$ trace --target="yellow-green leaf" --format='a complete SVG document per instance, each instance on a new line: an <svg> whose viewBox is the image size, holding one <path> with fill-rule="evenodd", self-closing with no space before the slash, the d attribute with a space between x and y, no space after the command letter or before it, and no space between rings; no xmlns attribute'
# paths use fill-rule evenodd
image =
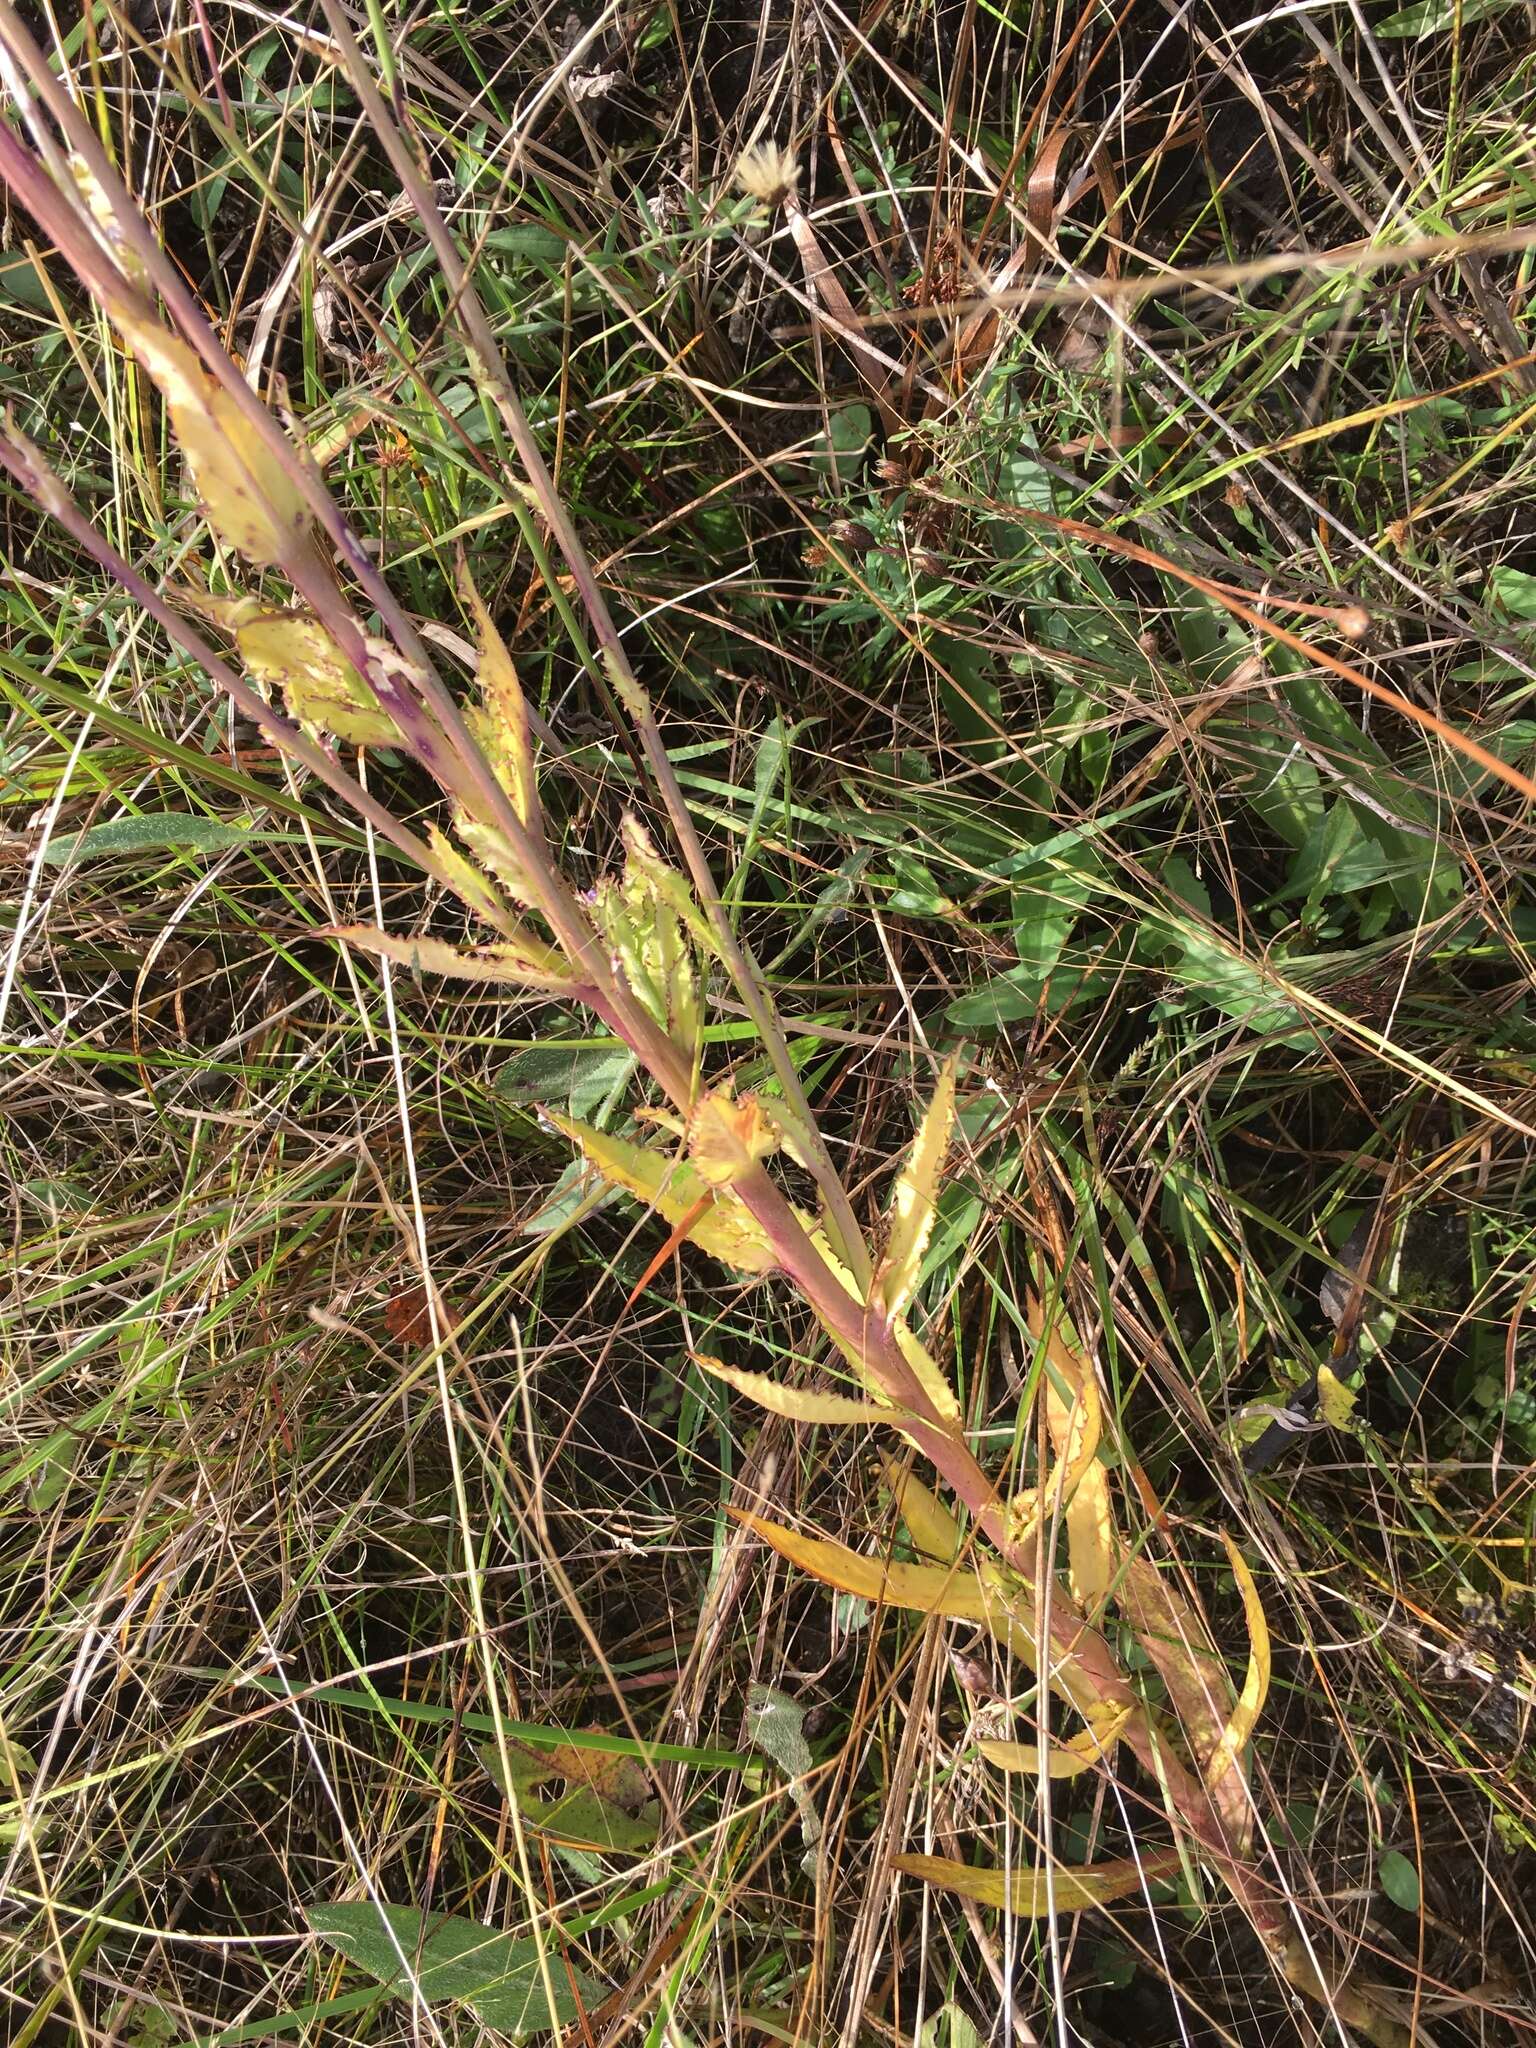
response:
<svg viewBox="0 0 1536 2048"><path fill-rule="evenodd" d="M421 972L434 973L463 980L528 986L552 991L569 989L571 980L561 954L532 935L467 950L431 938L398 936L369 926L338 926L325 929L321 935L333 937Z"/></svg>
<svg viewBox="0 0 1536 2048"><path fill-rule="evenodd" d="M475 618L480 651L477 675L484 705L473 723L475 732L520 822L527 827L539 814L533 748L526 701L512 658L465 566L461 565L460 589Z"/></svg>
<svg viewBox="0 0 1536 2048"><path fill-rule="evenodd" d="M1014 1871L979 1868L948 1859L921 1855L900 1855L893 1859L894 1867L937 1888L975 1900L982 1905L1008 1909L1018 1917L1040 1918L1055 1913L1076 1912L1140 1892L1144 1886L1179 1866L1179 1852L1172 1848L1143 1854L1139 1859L1124 1859L1086 1867L1057 1866L1049 1875L1044 1868Z"/></svg>
<svg viewBox="0 0 1536 2048"><path fill-rule="evenodd" d="M725 1382L768 1411L802 1424L853 1425L899 1424L899 1411L852 1397L787 1386L771 1376L737 1368L707 1354L693 1353L694 1362L702 1369Z"/></svg>
<svg viewBox="0 0 1536 2048"><path fill-rule="evenodd" d="M78 194L84 203L107 254L126 282L135 288L144 289L148 284L148 273L143 260L124 232L114 203L85 159L72 151L67 158L68 168Z"/></svg>
<svg viewBox="0 0 1536 2048"><path fill-rule="evenodd" d="M879 1605L980 1623L1032 1668L1037 1654L1032 1628L1026 1625L1024 1596L1005 1601L997 1582L986 1584L971 1564L950 1567L890 1561L864 1555L829 1539L808 1536L768 1519L735 1508L731 1512L785 1558L824 1583Z"/></svg>
<svg viewBox="0 0 1536 2048"><path fill-rule="evenodd" d="M233 394L208 371L193 348L162 325L144 301L125 292L108 307L129 349L157 385L209 522L226 544L257 566L282 566L307 544L311 526L310 512L295 477L275 459L265 438ZM295 448L294 464L303 459Z"/></svg>
<svg viewBox="0 0 1536 2048"><path fill-rule="evenodd" d="M603 1132L551 1111L549 1121L572 1141L603 1178L655 1209L674 1229L687 1223L687 1238L723 1262L752 1276L774 1271L779 1262L770 1241L745 1206L734 1195L712 1191L689 1162L658 1153L615 1134Z"/></svg>
<svg viewBox="0 0 1536 2048"><path fill-rule="evenodd" d="M1271 1646L1263 1606L1251 1570L1230 1536L1223 1530L1222 1537L1243 1602L1250 1641L1250 1656L1243 1689L1221 1734L1204 1764L1207 1787L1214 1789L1231 1774L1240 1776L1241 1754L1251 1736L1269 1689L1271 1673Z"/></svg>
<svg viewBox="0 0 1536 2048"><path fill-rule="evenodd" d="M941 1167L948 1152L955 1116L955 1060L951 1058L943 1062L935 1090L916 1137L909 1160L894 1186L888 1247L877 1283L889 1317L902 1313L915 1292L935 1217Z"/></svg>
<svg viewBox="0 0 1536 2048"><path fill-rule="evenodd" d="M1124 1557L1116 1582L1116 1602L1166 1686L1190 1753L1202 1767L1216 1750L1235 1705L1234 1688L1224 1665L1209 1647L1209 1633L1203 1617L1145 1556ZM1208 1789L1235 1850L1241 1848L1250 1832L1251 1814L1247 1792L1238 1774L1229 1770Z"/></svg>
<svg viewBox="0 0 1536 2048"><path fill-rule="evenodd" d="M911 1369L937 1415L947 1421L960 1422L961 1416L958 1400L937 1363L902 1318L897 1317L892 1326L892 1332L905 1361Z"/></svg>
<svg viewBox="0 0 1536 2048"><path fill-rule="evenodd" d="M685 877L663 860L641 823L632 813L626 812L621 821L621 836L626 852L626 874L633 879L641 880L654 898L667 906L703 952L718 956L718 942Z"/></svg>
<svg viewBox="0 0 1536 2048"><path fill-rule="evenodd" d="M947 1563L959 1556L963 1540L962 1529L956 1517L945 1508L933 1492L895 1457L884 1453L882 1463L886 1480L891 1489L898 1514L915 1548L926 1556Z"/></svg>
<svg viewBox="0 0 1536 2048"><path fill-rule="evenodd" d="M1317 1368L1318 1416L1329 1427L1342 1430L1350 1426L1357 1400L1356 1391L1339 1378L1326 1363Z"/></svg>
<svg viewBox="0 0 1536 2048"><path fill-rule="evenodd" d="M1132 1712L1129 1707L1104 1704L1088 1713L1088 1726L1074 1736L1046 1745L1044 1751L1047 1774L1053 1779L1070 1779L1091 1769L1109 1757ZM982 1739L977 1746L987 1759L1003 1771L1039 1774L1042 1752L1040 1745Z"/></svg>
<svg viewBox="0 0 1536 2048"><path fill-rule="evenodd" d="M449 879L463 902L488 921L499 924L506 915L506 905L482 871L453 846L436 824L429 827L429 842L443 872Z"/></svg>
<svg viewBox="0 0 1536 2048"><path fill-rule="evenodd" d="M1069 1340L1061 1327L1064 1312L1058 1305L1047 1328L1040 1300L1031 1295L1026 1302L1027 1321L1034 1337L1044 1338L1047 1368L1044 1389L1048 1430L1060 1458L1065 1461L1064 1488L1069 1590L1086 1613L1092 1615L1103 1605L1116 1576L1117 1534L1106 1471L1096 1456L1102 1425L1102 1409L1094 1370L1074 1336Z"/></svg>
<svg viewBox="0 0 1536 2048"><path fill-rule="evenodd" d="M687 1139L689 1159L703 1180L713 1188L726 1188L778 1148L777 1134L754 1095L734 1098L724 1086L703 1096L695 1105L688 1121Z"/></svg>
<svg viewBox="0 0 1536 2048"><path fill-rule="evenodd" d="M252 676L266 685L280 687L291 717L353 745L384 746L398 743L399 734L392 718L381 708L372 687L343 653L324 623L306 610L245 609L234 626L235 641L243 663Z"/></svg>

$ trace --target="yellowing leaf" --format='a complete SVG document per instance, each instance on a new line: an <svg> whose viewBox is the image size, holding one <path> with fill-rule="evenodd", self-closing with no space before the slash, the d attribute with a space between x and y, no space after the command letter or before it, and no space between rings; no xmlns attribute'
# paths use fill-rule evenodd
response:
<svg viewBox="0 0 1536 2048"><path fill-rule="evenodd" d="M961 1419L959 1404L941 1369L904 1320L898 1317L892 1326L892 1331L905 1362L912 1370L935 1412L942 1419L957 1422Z"/></svg>
<svg viewBox="0 0 1536 2048"><path fill-rule="evenodd" d="M536 892L521 861L504 831L474 818L460 804L454 806L454 826L460 838L481 867L501 884L514 901L526 908L536 908Z"/></svg>
<svg viewBox="0 0 1536 2048"><path fill-rule="evenodd" d="M948 1151L955 1118L955 1062L952 1057L944 1062L931 1100L916 1137L908 1164L897 1180L892 1198L889 1243L877 1283L888 1317L901 1314L914 1295L935 1216L940 1172Z"/></svg>
<svg viewBox="0 0 1536 2048"><path fill-rule="evenodd" d="M1350 1426L1357 1400L1356 1391L1343 1382L1326 1363L1319 1366L1317 1376L1318 1398L1318 1415L1327 1426L1337 1429L1344 1429Z"/></svg>
<svg viewBox="0 0 1536 2048"><path fill-rule="evenodd" d="M1047 1773L1053 1779L1070 1779L1091 1769L1108 1758L1131 1715L1131 1708L1102 1706L1089 1713L1089 1726L1070 1738L1048 1744L1044 1750ZM1005 1771L1038 1774L1042 1752L1039 1745L983 1740L977 1744L983 1756Z"/></svg>
<svg viewBox="0 0 1536 2048"><path fill-rule="evenodd" d="M144 301L125 293L108 307L128 347L158 387L208 520L226 544L257 566L282 566L307 544L311 526L310 512L295 477L278 462L261 433L233 394L208 371L193 348L161 324Z"/></svg>
<svg viewBox="0 0 1536 2048"><path fill-rule="evenodd" d="M895 1458L887 1454L881 1457L885 1478L892 1491L898 1514L915 1547L925 1555L947 1563L959 1555L963 1540L961 1525L925 1484Z"/></svg>
<svg viewBox="0 0 1536 2048"><path fill-rule="evenodd" d="M627 853L623 877L605 877L591 897L593 921L609 948L613 963L638 1002L696 1060L702 1023L698 972L692 944L702 920L682 878L664 866L635 820L626 817L623 830Z"/></svg>
<svg viewBox="0 0 1536 2048"><path fill-rule="evenodd" d="M1047 1329L1040 1300L1031 1296L1026 1304L1028 1324L1037 1341L1044 1335L1047 1368L1044 1389L1048 1430L1059 1455L1066 1463L1064 1520L1067 1534L1069 1587L1075 1600L1090 1615L1102 1606L1115 1579L1117 1536L1107 1475L1096 1454L1102 1427L1102 1408L1094 1371L1074 1338L1070 1342L1061 1329L1062 1310L1057 1308Z"/></svg>
<svg viewBox="0 0 1536 2048"><path fill-rule="evenodd" d="M512 658L466 568L461 564L460 589L475 618L480 651L477 675L484 706L471 724L520 822L527 827L538 815L533 748L526 701Z"/></svg>
<svg viewBox="0 0 1536 2048"><path fill-rule="evenodd" d="M1025 1624L1023 1595L1005 1601L997 1584L986 1584L972 1566L944 1567L882 1560L859 1553L829 1539L813 1537L742 1510L730 1511L781 1555L822 1582L876 1604L980 1623L1033 1669L1036 1653L1032 1629Z"/></svg>
<svg viewBox="0 0 1536 2048"><path fill-rule="evenodd" d="M78 193L86 207L99 239L114 265L128 284L140 289L147 287L148 275L144 262L123 231L115 205L84 158L72 151L67 158L68 168Z"/></svg>
<svg viewBox="0 0 1536 2048"><path fill-rule="evenodd" d="M676 1159L550 1111L549 1120L578 1147L591 1165L606 1179L656 1210L674 1228L687 1224L687 1238L723 1262L751 1275L760 1275L776 1269L779 1260L768 1238L738 1198L711 1190L688 1161Z"/></svg>
<svg viewBox="0 0 1536 2048"><path fill-rule="evenodd" d="M719 1088L703 1096L694 1107L688 1123L688 1157L701 1178L712 1188L726 1188L777 1149L777 1134L754 1095L734 1099L727 1088Z"/></svg>
<svg viewBox="0 0 1536 2048"><path fill-rule="evenodd" d="M693 1353L694 1362L705 1371L722 1380L770 1412L803 1424L848 1425L898 1424L900 1412L857 1398L787 1386L767 1375L733 1367L710 1355Z"/></svg>
<svg viewBox="0 0 1536 2048"><path fill-rule="evenodd" d="M304 610L272 610L246 605L233 623L236 645L246 669L263 684L280 687L291 717L355 746L385 746L398 743L400 735L392 718L380 707L375 691L344 654L323 622Z"/></svg>
<svg viewBox="0 0 1536 2048"><path fill-rule="evenodd" d="M570 978L561 954L532 935L466 951L438 939L403 937L369 926L335 926L321 933L420 971L471 981L522 985L554 991L570 988Z"/></svg>
<svg viewBox="0 0 1536 2048"><path fill-rule="evenodd" d="M1224 1666L1210 1648L1205 1620L1144 1556L1125 1556L1116 1583L1116 1602L1165 1684L1190 1753L1202 1767L1214 1754L1235 1705L1233 1685ZM1248 1796L1239 1774L1229 1770L1208 1789L1235 1851L1240 1850L1250 1832L1251 1816Z"/></svg>
<svg viewBox="0 0 1536 2048"><path fill-rule="evenodd" d="M429 827L429 842L443 871L449 878L462 901L492 923L500 923L506 912L505 904L482 872L451 844L436 824Z"/></svg>
<svg viewBox="0 0 1536 2048"><path fill-rule="evenodd" d="M658 902L664 903L704 953L718 955L719 945L707 918L699 907L688 880L664 861L638 819L633 813L626 812L621 822L621 836L626 852L626 873L640 879Z"/></svg>
<svg viewBox="0 0 1536 2048"><path fill-rule="evenodd" d="M1268 1691L1271 1674L1271 1649L1266 1618L1251 1570L1230 1536L1224 1530L1221 1535L1242 1597L1250 1641L1250 1657L1242 1691L1220 1737L1205 1762L1206 1785L1213 1789L1230 1774L1240 1774L1241 1755L1252 1733Z"/></svg>
<svg viewBox="0 0 1536 2048"><path fill-rule="evenodd" d="M1016 1916L1034 1918L1083 1910L1141 1891L1145 1885L1179 1866L1179 1851L1165 1848L1142 1856L1085 1867L1058 1866L1049 1874L1043 1869L1013 1872L979 1868L948 1859L919 1855L897 1855L893 1867L940 1889L968 1897L984 1905L1009 1909Z"/></svg>

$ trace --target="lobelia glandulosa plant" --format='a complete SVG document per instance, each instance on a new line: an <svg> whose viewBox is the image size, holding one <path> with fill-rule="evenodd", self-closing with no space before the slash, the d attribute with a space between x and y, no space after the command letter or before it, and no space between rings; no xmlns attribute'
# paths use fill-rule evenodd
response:
<svg viewBox="0 0 1536 2048"><path fill-rule="evenodd" d="M1218 1872L1287 1976L1383 2043L1394 2026L1376 2005L1324 1979L1286 1901L1255 1862L1245 1752L1269 1682L1268 1636L1253 1579L1234 1544L1224 1538L1251 1634L1247 1676L1235 1689L1197 1609L1122 1535L1099 1445L1103 1419L1095 1370L1058 1307L1029 1302L1054 1467L1033 1490L1004 1491L973 1454L953 1388L909 1321L956 1119L956 1066L946 1063L892 1194L882 1249L871 1248L817 1126L758 971L722 909L653 715L543 461L428 183L387 113L339 14L325 10L352 82L438 255L465 329L473 371L525 466L523 529L539 558L552 536L586 616L582 627L552 577L549 587L582 659L594 664L634 725L684 857L687 876L667 865L635 818L624 821L622 871L582 894L560 872L543 823L532 726L514 663L466 569L459 588L479 646L479 703L462 710L304 453L245 385L127 196L91 131L9 8L0 7L6 79L31 141L0 123L0 173L112 322L125 352L156 387L209 525L229 556L287 580L288 596L151 586L97 532L34 446L10 426L0 452L13 477L228 693L240 711L466 908L483 934L465 946L366 927L337 928L344 943L426 972L531 990L584 1006L630 1049L662 1099L644 1104L645 1143L550 1115L598 1178L652 1208L671 1234L740 1273L789 1283L853 1375L855 1393L808 1391L701 1356L698 1363L768 1410L795 1421L889 1431L928 1464L960 1514L894 1456L884 1460L896 1507L920 1562L894 1562L751 1515L742 1517L767 1544L825 1583L887 1605L979 1623L1031 1668L1066 1710L1057 1736L1044 1702L1039 1743L983 1745L998 1768L1057 1778L1106 1768L1122 1743L1160 1787L1174 1835L1167 1848L1096 1866L1005 1872L915 1855L897 1860L908 1873L1025 1915L1067 1911L1121 1897L1192 1857ZM415 757L445 793L452 831L410 832L340 764L334 744L395 747ZM705 1065L705 1012L710 974L728 976L753 1020L782 1092L741 1095ZM1113 1648L1105 1625L1113 1610L1161 1676L1171 1715L1154 1710ZM790 1200L774 1171L781 1154L808 1171L818 1193L814 1213ZM207 619L232 641L237 670L188 621ZM282 694L285 717L247 679ZM384 632L366 629L359 605L376 612Z"/></svg>

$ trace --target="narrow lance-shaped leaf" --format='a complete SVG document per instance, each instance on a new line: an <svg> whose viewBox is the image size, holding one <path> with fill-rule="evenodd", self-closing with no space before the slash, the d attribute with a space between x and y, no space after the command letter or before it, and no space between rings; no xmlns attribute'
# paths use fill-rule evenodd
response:
<svg viewBox="0 0 1536 2048"><path fill-rule="evenodd" d="M893 1495L898 1514L914 1545L923 1555L948 1563L959 1555L964 1538L959 1522L928 1487L894 1457L885 1454L882 1459L884 1475Z"/></svg>
<svg viewBox="0 0 1536 2048"><path fill-rule="evenodd" d="M466 567L460 562L460 590L475 619L480 652L477 678L482 695L482 707L471 723L520 822L527 828L536 824L539 816L533 748L526 701L512 657Z"/></svg>
<svg viewBox="0 0 1536 2048"><path fill-rule="evenodd" d="M693 1361L703 1370L725 1382L769 1412L802 1424L869 1426L880 1424L899 1426L901 1412L849 1396L788 1386L768 1375L736 1368L708 1354L692 1353Z"/></svg>
<svg viewBox="0 0 1536 2048"><path fill-rule="evenodd" d="M745 1273L758 1276L777 1269L778 1257L765 1233L737 1197L712 1190L688 1161L673 1158L550 1111L547 1119L573 1143L604 1179L652 1207L670 1226L686 1227L686 1237L723 1262Z"/></svg>
<svg viewBox="0 0 1536 2048"><path fill-rule="evenodd" d="M1250 1641L1250 1657L1243 1688L1226 1725L1205 1763L1206 1784L1214 1790L1230 1775L1235 1775L1241 1787L1241 1755L1251 1736L1268 1691L1271 1673L1271 1646L1264 1609L1251 1570L1230 1536L1223 1530L1222 1538L1242 1597Z"/></svg>
<svg viewBox="0 0 1536 2048"><path fill-rule="evenodd" d="M1010 1529L1016 1541L1022 1542L1056 1512L1058 1502L1064 1503L1070 1527L1071 1508L1078 1490L1096 1468L1096 1454L1101 1431L1102 1408L1096 1380L1090 1371L1083 1376L1070 1410L1070 1420L1065 1429L1061 1462L1041 1489L1025 1489L1010 1506Z"/></svg>
<svg viewBox="0 0 1536 2048"><path fill-rule="evenodd" d="M1116 1602L1165 1684L1191 1755L1203 1766L1215 1752L1234 1707L1234 1688L1223 1664L1209 1647L1209 1635L1203 1618L1144 1555L1123 1557L1116 1585ZM1208 1787L1211 1800L1235 1852L1241 1853L1251 1830L1251 1807L1241 1773L1230 1769Z"/></svg>
<svg viewBox="0 0 1536 2048"><path fill-rule="evenodd" d="M257 567L284 566L309 544L310 511L293 473L275 459L266 439L234 395L208 371L192 347L161 324L143 300L125 290L107 308L130 350L158 387L209 522L225 543ZM293 450L295 468L302 458Z"/></svg>
<svg viewBox="0 0 1536 2048"><path fill-rule="evenodd" d="M1012 1871L979 1868L948 1859L921 1855L900 1855L893 1859L894 1867L937 1888L970 1898L983 1905L1008 1909L1018 1917L1041 1918L1049 1914L1082 1911L1141 1891L1147 1884L1179 1867L1180 1855L1176 1849L1163 1849L1132 1859L1109 1861L1097 1866Z"/></svg>
<svg viewBox="0 0 1536 2048"><path fill-rule="evenodd" d="M569 991L572 981L561 954L531 934L468 951L431 938L399 936L371 926L338 926L325 928L320 935L337 939L420 972L434 973L467 981L520 985L549 991Z"/></svg>
<svg viewBox="0 0 1536 2048"><path fill-rule="evenodd" d="M1094 1369L1074 1339L1070 1344L1059 1327L1060 1308L1047 1329L1040 1300L1032 1295L1026 1304L1028 1325L1038 1342L1044 1333L1047 1369L1044 1392L1048 1430L1059 1454L1077 1469L1070 1471L1064 1514L1068 1552L1068 1584L1075 1600L1090 1615L1101 1607L1115 1581L1118 1540L1107 1475L1096 1454L1102 1418ZM1087 1431L1091 1400L1091 1441L1085 1432L1074 1455L1072 1444L1079 1431ZM1063 1383L1072 1399L1063 1395L1057 1383Z"/></svg>
<svg viewBox="0 0 1536 2048"><path fill-rule="evenodd" d="M1110 1756L1133 1711L1129 1706L1104 1703L1088 1712L1088 1726L1074 1736L1042 1746L997 1740L981 1740L977 1746L986 1758L1003 1771L1039 1774L1043 1753L1047 1774L1053 1779L1069 1779L1096 1767Z"/></svg>
<svg viewBox="0 0 1536 2048"><path fill-rule="evenodd" d="M896 1182L892 1198L890 1231L886 1255L876 1282L888 1316L900 1315L914 1295L935 1217L941 1170L950 1145L955 1115L955 1062L952 1058L945 1061L907 1163Z"/></svg>
<svg viewBox="0 0 1536 2048"><path fill-rule="evenodd" d="M853 1593L875 1604L980 1623L1033 1669L1036 1656L1033 1629L1025 1624L1027 1610L1024 1595L1005 1601L997 1584L985 1584L971 1565L949 1567L880 1560L828 1539L809 1536L759 1516L733 1509L732 1513L786 1559L837 1590Z"/></svg>

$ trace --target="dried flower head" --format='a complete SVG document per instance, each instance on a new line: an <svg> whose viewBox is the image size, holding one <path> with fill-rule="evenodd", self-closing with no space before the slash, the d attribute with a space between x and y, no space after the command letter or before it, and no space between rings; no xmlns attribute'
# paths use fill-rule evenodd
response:
<svg viewBox="0 0 1536 2048"><path fill-rule="evenodd" d="M798 178L799 164L793 153L775 142L762 142L746 150L738 161L736 175L737 184L747 195L768 205L778 205L794 191Z"/></svg>

